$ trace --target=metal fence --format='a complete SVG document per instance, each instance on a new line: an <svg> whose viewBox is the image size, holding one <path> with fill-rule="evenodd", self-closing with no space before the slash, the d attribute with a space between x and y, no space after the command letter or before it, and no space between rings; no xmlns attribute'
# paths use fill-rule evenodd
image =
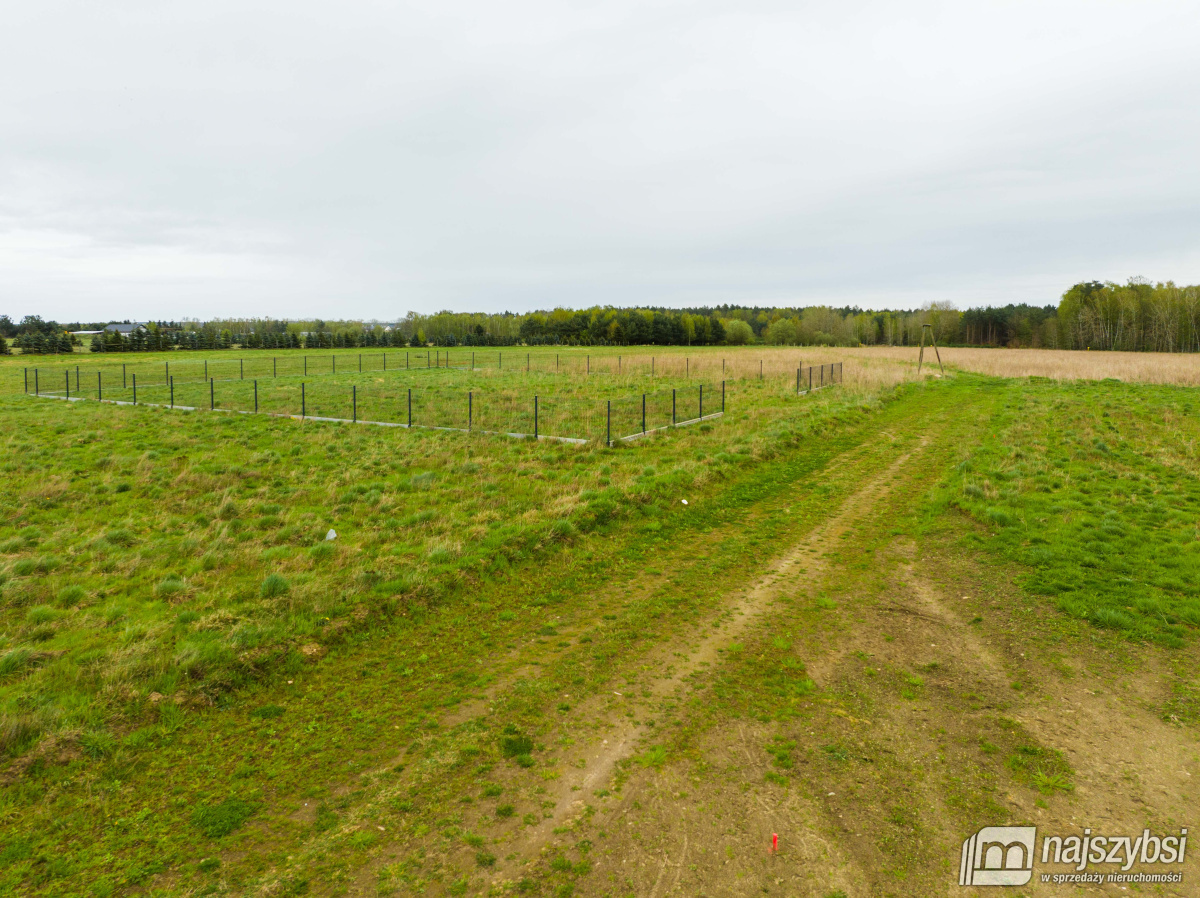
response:
<svg viewBox="0 0 1200 898"><path fill-rule="evenodd" d="M161 361L135 359L120 362L88 356L91 363L25 367L22 373L25 393L54 392L68 376L76 393L99 379L109 389L119 380L123 389L128 389L134 375L143 388L154 384L241 380L265 380L269 378L313 378L326 376L405 371L494 371L508 373L560 374L581 377L593 375L633 376L637 375L690 380L761 380L787 376L787 368L774 359L765 369L763 360L745 356L733 358L641 355L627 356L529 352L458 349L425 349L337 354L299 354L269 355L261 351L243 357L195 359L187 356ZM816 367L818 386L821 376L832 377L835 364Z"/></svg>
<svg viewBox="0 0 1200 898"><path fill-rule="evenodd" d="M415 388L385 378L351 385L328 378L256 377L181 379L167 369L151 373L109 370L84 372L80 367L55 373L33 368L29 392L48 398L89 400L190 410L208 410L411 428L429 428L581 442L601 441L608 445L723 415L727 400L727 382L698 382L610 399L563 395L562 391L533 392L501 384L478 389L429 383ZM796 394L801 394L842 382L842 364L835 363L796 369ZM338 371L335 357L321 357L329 361L329 374Z"/></svg>
<svg viewBox="0 0 1200 898"><path fill-rule="evenodd" d="M797 368L796 375L796 393L800 394L842 382L842 362L818 366L810 366L806 368Z"/></svg>
<svg viewBox="0 0 1200 898"><path fill-rule="evenodd" d="M474 432L577 442L601 441L608 444L722 415L726 400L726 385L700 383L614 399L582 398L498 389L475 390L448 386L413 387L388 383L349 384L276 378L227 381L155 380L147 384L136 374L127 374L127 381L107 384L102 374L75 382L67 371L56 389L46 389L40 371L35 386L36 396L76 401L93 400L125 405L143 405L188 411L205 410L287 417L299 419Z"/></svg>

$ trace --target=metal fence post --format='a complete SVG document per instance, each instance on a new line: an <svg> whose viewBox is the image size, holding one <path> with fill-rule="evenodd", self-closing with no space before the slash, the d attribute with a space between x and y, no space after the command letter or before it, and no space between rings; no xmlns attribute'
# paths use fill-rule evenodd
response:
<svg viewBox="0 0 1200 898"><path fill-rule="evenodd" d="M644 392L642 395L642 433L645 434L646 430L646 395Z"/></svg>
<svg viewBox="0 0 1200 898"><path fill-rule="evenodd" d="M796 390L797 396L800 392L800 384L801 370L802 369L798 368L796 378Z"/></svg>
<svg viewBox="0 0 1200 898"><path fill-rule="evenodd" d="M239 358L239 379L244 381L244 360Z"/></svg>
<svg viewBox="0 0 1200 898"><path fill-rule="evenodd" d="M763 362L760 358L760 383L763 379Z"/></svg>
<svg viewBox="0 0 1200 898"><path fill-rule="evenodd" d="M527 353L527 374L529 373L530 369L530 353Z"/></svg>
<svg viewBox="0 0 1200 898"><path fill-rule="evenodd" d="M362 371L362 354L360 353L358 357L358 361L359 373L363 372Z"/></svg>
<svg viewBox="0 0 1200 898"><path fill-rule="evenodd" d="M606 445L610 447L612 443L611 438L611 400L607 400L606 427Z"/></svg>
<svg viewBox="0 0 1200 898"><path fill-rule="evenodd" d="M209 379L208 370L208 362L206 358L204 361L204 376L206 380Z"/></svg>
<svg viewBox="0 0 1200 898"><path fill-rule="evenodd" d="M498 352L498 370L502 370L502 352Z"/></svg>
<svg viewBox="0 0 1200 898"><path fill-rule="evenodd" d="M621 371L621 357L619 354L618 359L618 375L620 375Z"/></svg>
<svg viewBox="0 0 1200 898"><path fill-rule="evenodd" d="M587 357L587 374L590 375L590 354L588 354Z"/></svg>
<svg viewBox="0 0 1200 898"><path fill-rule="evenodd" d="M336 374L336 355L331 355L331 374Z"/></svg>
<svg viewBox="0 0 1200 898"><path fill-rule="evenodd" d="M133 405L137 405L136 374L135 372L132 376L132 397Z"/></svg>
<svg viewBox="0 0 1200 898"><path fill-rule="evenodd" d="M169 370L169 360L164 363L165 367L164 376L164 382L169 381L170 377Z"/></svg>
<svg viewBox="0 0 1200 898"><path fill-rule="evenodd" d="M386 352L381 354L382 356L383 371L386 372L387 370L387 357Z"/></svg>
<svg viewBox="0 0 1200 898"><path fill-rule="evenodd" d="M655 372L655 357L652 357L652 377L654 376Z"/></svg>
<svg viewBox="0 0 1200 898"><path fill-rule="evenodd" d="M169 383L170 385L170 406L173 410L174 404L174 389L173 376L172 376Z"/></svg>
<svg viewBox="0 0 1200 898"><path fill-rule="evenodd" d="M70 397L70 383L69 370L64 370L65 382L65 394L67 399L71 398Z"/></svg>
<svg viewBox="0 0 1200 898"><path fill-rule="evenodd" d="M127 388L128 384L127 385L126 364L123 362L122 367L123 380L122 387L123 390Z"/></svg>
<svg viewBox="0 0 1200 898"><path fill-rule="evenodd" d="M534 432L535 440L538 439L538 397L535 393L534 400Z"/></svg>
<svg viewBox="0 0 1200 898"><path fill-rule="evenodd" d="M471 371L475 370L475 354L473 350L471 353Z"/></svg>
<svg viewBox="0 0 1200 898"><path fill-rule="evenodd" d="M259 410L258 398L257 379L255 379L253 383L254 391L254 412L257 414Z"/></svg>
<svg viewBox="0 0 1200 898"><path fill-rule="evenodd" d="M28 368L26 367L22 370L24 370L24 391L27 395L28 391Z"/></svg>
<svg viewBox="0 0 1200 898"><path fill-rule="evenodd" d="M35 396L40 395L40 391L38 375L38 371L35 367Z"/></svg>
<svg viewBox="0 0 1200 898"><path fill-rule="evenodd" d="M305 378L307 375L307 358L305 355L303 358L303 371Z"/></svg>
<svg viewBox="0 0 1200 898"><path fill-rule="evenodd" d="M409 388L407 392L407 425L410 429L412 426L412 405L411 388Z"/></svg>
<svg viewBox="0 0 1200 898"><path fill-rule="evenodd" d="M356 385L352 385L352 422L357 424L357 408ZM360 364L361 362L361 355L360 357Z"/></svg>
<svg viewBox="0 0 1200 898"><path fill-rule="evenodd" d="M306 391L305 384L303 381L301 385L302 399L302 415L301 413L302 420L306 417Z"/></svg>
<svg viewBox="0 0 1200 898"><path fill-rule="evenodd" d="M78 364L76 367L76 383L77 393L80 392L80 370Z"/></svg>
<svg viewBox="0 0 1200 898"><path fill-rule="evenodd" d="M410 368L410 363L409 358L410 354L409 351L406 351L406 369Z"/></svg>
<svg viewBox="0 0 1200 898"><path fill-rule="evenodd" d="M273 356L273 377L277 377L277 358Z"/></svg>
<svg viewBox="0 0 1200 898"><path fill-rule="evenodd" d="M672 390L672 426L676 425L676 390L674 387Z"/></svg>
<svg viewBox="0 0 1200 898"><path fill-rule="evenodd" d="M468 430L470 431L473 427L473 391L468 391Z"/></svg>
<svg viewBox="0 0 1200 898"><path fill-rule="evenodd" d="M699 387L699 419L703 419L703 384L701 383Z"/></svg>
<svg viewBox="0 0 1200 898"><path fill-rule="evenodd" d="M210 411L215 410L215 379L210 379Z"/></svg>
<svg viewBox="0 0 1200 898"><path fill-rule="evenodd" d="M812 392L812 373L813 369L811 365L808 368L808 392Z"/></svg>
<svg viewBox="0 0 1200 898"><path fill-rule="evenodd" d="M685 379L690 379L690 357L685 357Z"/></svg>
<svg viewBox="0 0 1200 898"><path fill-rule="evenodd" d="M102 401L102 378L101 373L99 370L97 373L97 385L98 401Z"/></svg>
<svg viewBox="0 0 1200 898"><path fill-rule="evenodd" d="M722 395L721 410L723 414L725 411L725 407L726 389L725 382L726 381L722 380Z"/></svg>

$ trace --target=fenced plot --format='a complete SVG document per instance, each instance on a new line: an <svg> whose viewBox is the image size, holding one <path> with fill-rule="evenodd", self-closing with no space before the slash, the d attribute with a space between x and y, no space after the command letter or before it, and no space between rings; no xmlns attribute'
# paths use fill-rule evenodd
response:
<svg viewBox="0 0 1200 898"><path fill-rule="evenodd" d="M511 375L553 375L573 380L597 377L627 380L648 377L669 381L692 380L708 382L782 379L802 367L790 368L777 351L767 360L744 352L728 357L711 353L695 356L672 354L609 354L421 349L337 354L311 354L300 352L272 355L260 352L237 357L193 358L180 352L160 361L127 356L109 359L101 355L87 356L87 362L57 366L26 366L20 375L25 393L81 392L95 387L100 390L130 389L135 379L140 389L156 385L235 381L332 377L368 374L471 372ZM813 387L832 380L835 368L840 372L840 363L814 367Z"/></svg>
<svg viewBox="0 0 1200 898"><path fill-rule="evenodd" d="M332 379L243 381L157 382L145 385L132 376L127 387L103 388L102 381L91 389L72 389L65 381L61 389L39 392L42 397L147 405L185 410L208 410L403 427L433 428L583 442L600 441L607 443L722 414L725 384L695 384L609 400L554 392L530 394L515 387L474 389L433 385L409 386L383 378L349 384Z"/></svg>
<svg viewBox="0 0 1200 898"><path fill-rule="evenodd" d="M402 369L384 375L382 359L374 374L332 374L337 362L329 362L329 374L308 379L291 377L179 380L164 367L160 377L122 370L119 382L114 371L95 371L95 381L80 368L62 370L62 382L52 389L45 389L46 372L35 368L33 393L50 398L87 399L192 410L224 411L342 422L454 430L581 442L598 441L607 445L720 416L726 411L727 383L687 380L678 385L608 398L596 397L595 383L589 379L555 377L553 373L528 371L472 378L470 371L456 371L445 356L431 357L429 363L441 362L442 380L414 380ZM841 364L796 369L795 392L801 394L839 382ZM624 386L662 382L659 375L625 375L609 384Z"/></svg>

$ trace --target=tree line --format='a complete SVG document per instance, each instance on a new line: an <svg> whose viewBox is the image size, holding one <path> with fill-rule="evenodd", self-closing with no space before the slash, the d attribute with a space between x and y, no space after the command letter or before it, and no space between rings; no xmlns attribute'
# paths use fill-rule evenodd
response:
<svg viewBox="0 0 1200 898"><path fill-rule="evenodd" d="M228 319L149 322L127 334L108 331L91 336L88 345L93 352L247 349L327 349L420 346L643 345L917 345L927 324L941 345L1200 352L1200 287L1133 279L1124 284L1094 281L1077 283L1064 293L1057 305L1015 304L958 310L952 303L932 302L920 309L870 311L851 306L767 307L732 305L684 309L595 307L579 310L562 308L526 313L409 313L397 321ZM6 338L24 353L68 352L80 343L71 331L103 330L105 325L60 324L29 315L18 324L0 315L0 353L9 352Z"/></svg>

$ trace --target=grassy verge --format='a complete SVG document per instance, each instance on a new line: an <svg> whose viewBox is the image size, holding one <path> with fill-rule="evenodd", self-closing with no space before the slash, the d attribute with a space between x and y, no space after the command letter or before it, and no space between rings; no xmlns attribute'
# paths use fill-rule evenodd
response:
<svg viewBox="0 0 1200 898"><path fill-rule="evenodd" d="M1053 597L1058 610L1104 628L1178 648L1200 622L1200 534L1195 523L1200 504L1200 459L1196 451L1200 422L1194 412L1200 401L1190 388L1135 386L1109 382L1063 385L1036 379L1009 390L1002 409L978 446L964 452L946 490L948 504L984 526L975 541L1027 568L1023 586L1036 595Z"/></svg>
<svg viewBox="0 0 1200 898"><path fill-rule="evenodd" d="M147 409L55 404L55 425L18 428L9 436L12 526L5 534L6 658L14 659L3 683L10 764L6 811L23 820L12 835L9 885L67 895L69 882L108 882L111 889L131 888L167 873L188 878L205 871L187 866L195 827L214 840L246 838L259 847L277 839L288 815L267 828L237 828L250 815L270 820L268 798L302 795L334 770L352 771L393 745L377 743L389 726L411 739L427 731L440 712L486 687L492 671L473 662L491 653L510 651L552 624L543 618L620 570L635 579L648 554L671 554L684 493L733 513L836 454L840 442L812 444L821 435L859 426L875 401L832 392L806 406L754 406L740 413L734 429L684 432L628 450L556 449L519 442L479 443L460 436L427 434L408 439L337 427L309 428L260 419L183 416ZM354 676L372 688L375 674L386 674L390 692L348 697L336 678L298 694L293 689L320 658L377 643L383 657L353 662ZM260 705L242 707L237 691L259 682L281 691ZM46 407L18 397L6 411L13 420L44 413ZM812 445L796 470L777 480L772 464ZM91 846L67 853L52 847L90 832ZM152 813L143 788L175 796ZM60 822L47 831L28 810L37 805ZM588 531L615 528L622 540L594 542ZM236 761L228 746L262 744ZM329 725L328 708L355 709ZM340 538L321 540L332 524Z"/></svg>

